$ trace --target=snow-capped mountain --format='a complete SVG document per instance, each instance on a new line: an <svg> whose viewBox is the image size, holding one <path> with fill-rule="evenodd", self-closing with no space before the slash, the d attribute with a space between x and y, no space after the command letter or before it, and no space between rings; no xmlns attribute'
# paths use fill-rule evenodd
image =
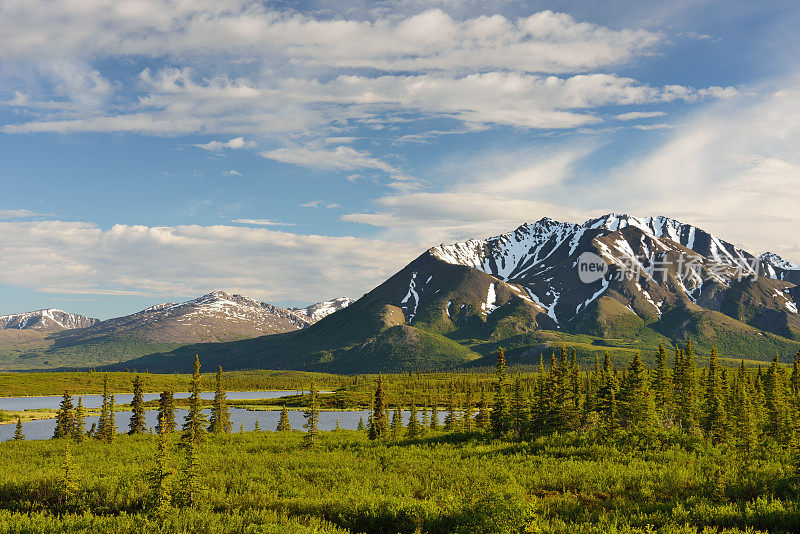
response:
<svg viewBox="0 0 800 534"><path fill-rule="evenodd" d="M216 291L182 303L163 303L130 315L103 321L77 334L82 338L106 335L121 335L138 337L153 342L183 343L232 340L297 330L304 328L313 323L310 319L285 309L238 294L232 294L222 291Z"/></svg>
<svg viewBox="0 0 800 534"><path fill-rule="evenodd" d="M43 309L36 311L18 314L4 315L0 316L0 330L12 329L17 330L27 330L56 331L83 328L96 324L100 320L56 309Z"/></svg>
<svg viewBox="0 0 800 534"><path fill-rule="evenodd" d="M317 303L304 308L288 308L289 311L307 318L314 322L318 321L325 317L350 305L354 300L347 297L341 297L330 300Z"/></svg>
<svg viewBox="0 0 800 534"><path fill-rule="evenodd" d="M532 224L524 224L512 232L487 239L434 247L427 252L438 260L479 270L524 291L524 295L552 320L556 328L576 328L574 321L596 301L605 295L611 297L645 320L659 319L666 306L693 305L712 310L733 313L730 309L746 305L741 299L758 301L758 305L790 316L778 328L785 336L791 330L800 332L800 320L797 316L797 291L785 284L800 273L798 267L773 254L758 257L699 228L665 217L640 218L628 215L611 214L580 224L563 223L546 218ZM578 275L579 257L586 252L593 252L610 266L607 275L590 284L581 283ZM412 274L408 290L419 294L418 277Z"/></svg>

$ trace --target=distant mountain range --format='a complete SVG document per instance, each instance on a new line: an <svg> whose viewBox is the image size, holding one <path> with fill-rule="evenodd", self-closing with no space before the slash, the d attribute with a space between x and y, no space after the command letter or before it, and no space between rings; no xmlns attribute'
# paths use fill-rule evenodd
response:
<svg viewBox="0 0 800 534"><path fill-rule="evenodd" d="M0 316L0 368L13 369L26 369L109 364L151 353L168 350L191 343L231 341L303 329L329 314L346 307L352 300L344 298L318 303L303 309L285 309L241 295L217 291L186 302L160 304L130 315L103 321L57 310L50 309L12 315Z"/></svg>
<svg viewBox="0 0 800 534"><path fill-rule="evenodd" d="M767 361L777 353L786 358L800 349L800 287L800 267L769 252L758 257L697 227L665 217L640 218L627 215L611 214L579 224L563 223L547 218L492 238L433 247L356 302L302 330L234 342L193 345L125 363L130 367L170 370L187 370L196 352L211 366L219 363L228 368L290 368L340 372L399 371L453 368L490 363L493 354L502 344L513 361L536 364L540 353L561 346L575 349L587 360L608 349L625 356L641 349L652 350L660 343L670 346L692 338L701 354L717 345L724 357ZM602 274L589 281L581 278L587 258L606 267Z"/></svg>

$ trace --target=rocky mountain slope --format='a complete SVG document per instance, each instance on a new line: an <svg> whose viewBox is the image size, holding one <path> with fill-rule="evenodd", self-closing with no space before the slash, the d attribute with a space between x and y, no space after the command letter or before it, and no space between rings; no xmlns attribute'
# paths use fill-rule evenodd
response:
<svg viewBox="0 0 800 534"><path fill-rule="evenodd" d="M241 295L218 291L181 303L163 303L130 315L101 321L49 310L0 318L0 326L5 325L10 330L0 331L0 368L19 369L43 367L82 366L112 363L193 343L231 341L298 330L308 327L320 318L346 306L351 300L341 299L319 303L297 311L288 310ZM10 328L36 330L28 332L11 332Z"/></svg>
<svg viewBox="0 0 800 534"><path fill-rule="evenodd" d="M41 310L25 313L6 315L0 315L0 330L34 330L51 332L72 329L89 327L100 321L96 319L55 309L43 309Z"/></svg>
<svg viewBox="0 0 800 534"><path fill-rule="evenodd" d="M347 297L339 297L329 301L325 301L314 304L305 308L288 308L289 311L307 318L313 323L335 312L345 308L355 301Z"/></svg>
<svg viewBox="0 0 800 534"><path fill-rule="evenodd" d="M693 339L702 353L717 344L725 357L769 360L777 352L786 355L800 349L800 317L798 313L800 268L770 253L758 257L697 227L664 217L641 218L625 215L611 214L579 224L563 223L547 218L492 238L432 247L382 284L345 309L302 331L228 344L199 345L130 363L137 366L187 368L195 351L228 367L296 368L354 372L446 368L476 364L503 344L514 358L533 360L541 352L563 343L592 354L612 346L623 352ZM588 281L581 278L588 259L605 267L602 274Z"/></svg>

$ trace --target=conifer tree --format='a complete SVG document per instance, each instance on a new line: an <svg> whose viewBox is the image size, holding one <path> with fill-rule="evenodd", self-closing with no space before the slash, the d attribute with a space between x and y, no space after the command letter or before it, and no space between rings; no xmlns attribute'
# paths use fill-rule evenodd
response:
<svg viewBox="0 0 800 534"><path fill-rule="evenodd" d="M514 380L512 401L511 406L511 415L512 429L520 440L526 436L529 423L529 405L519 375L517 375Z"/></svg>
<svg viewBox="0 0 800 534"><path fill-rule="evenodd" d="M392 438L396 441L400 439L402 428L403 428L401 411L399 403L396 404L394 409L390 427L392 432Z"/></svg>
<svg viewBox="0 0 800 534"><path fill-rule="evenodd" d="M149 513L158 518L162 518L167 514L171 507L172 497L172 486L171 481L174 474L174 470L170 465L167 435L163 432L158 432L157 445L156 465L149 475L150 494L148 499L147 506Z"/></svg>
<svg viewBox="0 0 800 534"><path fill-rule="evenodd" d="M458 425L458 420L455 407L454 390L452 382L448 386L446 405L447 413L444 420L444 430L447 432L451 432L455 431Z"/></svg>
<svg viewBox="0 0 800 534"><path fill-rule="evenodd" d="M111 394L109 401L109 407L108 424L105 430L105 441L109 443L113 442L117 435L117 429L115 419L115 395Z"/></svg>
<svg viewBox="0 0 800 534"><path fill-rule="evenodd" d="M72 437L74 426L74 412L72 398L66 390L59 407L56 413L56 424L53 436L55 439L61 438Z"/></svg>
<svg viewBox="0 0 800 534"><path fill-rule="evenodd" d="M693 345L689 340L683 351L676 349L676 354L674 370L674 397L677 422L685 429L697 427L698 413L698 405L697 384Z"/></svg>
<svg viewBox="0 0 800 534"><path fill-rule="evenodd" d="M104 441L108 441L107 436L110 425L109 418L110 414L109 405L108 380L108 375L105 373L103 381L103 390L101 410L101 414L98 421L96 431L94 434L96 438Z"/></svg>
<svg viewBox="0 0 800 534"><path fill-rule="evenodd" d="M616 399L617 387L617 380L611 363L609 354L606 352L602 376L601 375L602 383L598 391L598 398L597 402L601 425L610 439L613 439L614 433L617 427L617 403Z"/></svg>
<svg viewBox="0 0 800 534"><path fill-rule="evenodd" d="M232 424L231 424L225 389L224 388L222 378L222 369L220 364L217 372L215 382L215 393L209 427L209 432L217 434L230 433Z"/></svg>
<svg viewBox="0 0 800 534"><path fill-rule="evenodd" d="M649 385L647 368L641 360L638 350L629 366L620 391L619 401L619 416L622 423L628 428L634 430L644 430L652 427L654 416L654 404Z"/></svg>
<svg viewBox="0 0 800 534"><path fill-rule="evenodd" d="M500 348L497 356L496 371L497 382L494 403L490 416L491 429L494 435L498 437L505 435L509 430L509 407L507 398L505 381L506 377L506 362L503 349Z"/></svg>
<svg viewBox="0 0 800 534"><path fill-rule="evenodd" d="M385 394L383 387L383 377L379 374L378 382L374 398L373 409L373 413L371 419L369 438L373 440L385 437L389 429L389 424L386 412Z"/></svg>
<svg viewBox="0 0 800 534"><path fill-rule="evenodd" d="M24 440L25 439L25 435L23 433L23 428L20 416L17 416L17 419L15 431L14 435L13 440L18 441Z"/></svg>
<svg viewBox="0 0 800 534"><path fill-rule="evenodd" d="M190 389L188 412L184 419L182 441L185 444L192 443L194 448L199 446L205 438L206 433L207 421L205 414L202 411L202 400L200 396L201 384L200 364L198 355L196 355L194 365L194 370L191 382Z"/></svg>
<svg viewBox="0 0 800 534"><path fill-rule="evenodd" d="M662 420L667 419L669 412L669 394L670 390L668 373L666 363L666 351L663 344L659 344L658 350L656 356L656 369L653 384L653 388L655 406L658 417Z"/></svg>
<svg viewBox="0 0 800 534"><path fill-rule="evenodd" d="M360 431L364 431L365 429L364 421L363 419L363 415L362 415L359 420L359 422L357 426L357 430Z"/></svg>
<svg viewBox="0 0 800 534"><path fill-rule="evenodd" d="M465 404L464 409L461 415L461 425L464 431L469 432L473 431L474 421L474 403L472 386L470 383L467 387L465 397Z"/></svg>
<svg viewBox="0 0 800 534"><path fill-rule="evenodd" d="M410 410L410 416L409 421L407 427L407 436L412 439L420 436L420 427L419 422L417 418L417 413L416 402L413 395L411 399Z"/></svg>
<svg viewBox="0 0 800 534"><path fill-rule="evenodd" d="M199 460L198 450L199 443L196 442L195 438L204 435L191 433L186 433L186 439L184 442L184 447L185 453L182 474L181 495L184 506L193 507L198 499L201 488L200 483Z"/></svg>
<svg viewBox="0 0 800 534"><path fill-rule="evenodd" d="M340 423L339 424L339 419L337 416L334 431L338 431L337 432L341 430Z"/></svg>
<svg viewBox="0 0 800 534"><path fill-rule="evenodd" d="M159 397L158 420L156 428L158 434L175 432L177 425L175 419L175 410L174 395L172 391L163 391Z"/></svg>
<svg viewBox="0 0 800 534"><path fill-rule="evenodd" d="M438 402L434 399L432 403L431 409L430 428L432 430L438 430L439 426L438 407Z"/></svg>
<svg viewBox="0 0 800 534"><path fill-rule="evenodd" d="M785 442L788 436L789 426L789 415L788 404L786 398L785 386L782 379L779 359L776 355L767 371L764 381L764 391L766 414L766 424L765 431L771 436L779 442Z"/></svg>
<svg viewBox="0 0 800 534"><path fill-rule="evenodd" d="M76 472L69 442L67 442L63 453L61 466L63 475L61 482L62 497L65 505L69 507L73 505L77 494L80 488L76 476Z"/></svg>
<svg viewBox="0 0 800 534"><path fill-rule="evenodd" d="M755 447L757 443L757 438L756 423L751 396L751 388L745 368L743 359L734 385L735 395L735 409L733 413L734 432L737 446L745 452L751 452Z"/></svg>
<svg viewBox="0 0 800 534"><path fill-rule="evenodd" d="M481 396L478 405L478 412L474 422L477 429L487 429L490 423L489 414L489 408L485 386L481 385Z"/></svg>
<svg viewBox="0 0 800 534"><path fill-rule="evenodd" d="M75 409L74 423L72 432L72 436L75 441L79 443L84 441L86 437L86 429L85 420L87 411L82 402L82 397L79 397L77 405Z"/></svg>
<svg viewBox="0 0 800 534"><path fill-rule="evenodd" d="M134 379L133 384L133 398L131 404L132 413L129 424L128 435L142 434L146 432L146 424L142 385L140 375L137 374Z"/></svg>
<svg viewBox="0 0 800 534"><path fill-rule="evenodd" d="M291 431L291 425L289 419L287 410L286 405L283 405L276 431Z"/></svg>
<svg viewBox="0 0 800 534"><path fill-rule="evenodd" d="M703 428L713 443L719 443L725 441L727 434L727 430L728 422L726 409L723 396L720 376L718 354L716 346L713 346L712 353L709 362L708 370L706 374L706 387L704 403L705 412L703 420Z"/></svg>
<svg viewBox="0 0 800 534"><path fill-rule="evenodd" d="M319 421L319 415L318 394L315 382L312 381L310 391L310 399L308 408L304 413L306 420L304 427L307 431L304 437L304 445L310 449L315 447L318 439L319 431L318 427Z"/></svg>

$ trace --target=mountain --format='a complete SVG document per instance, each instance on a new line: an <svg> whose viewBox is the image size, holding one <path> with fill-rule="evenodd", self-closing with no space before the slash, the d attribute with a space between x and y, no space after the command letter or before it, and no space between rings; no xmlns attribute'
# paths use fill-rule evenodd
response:
<svg viewBox="0 0 800 534"><path fill-rule="evenodd" d="M575 348L588 360L610 347L623 354L693 340L701 354L717 345L724 357L770 360L776 352L787 356L800 348L800 318L798 311L797 267L773 254L756 256L697 227L665 217L639 217L611 214L579 224L565 223L546 218L492 238L432 247L383 283L346 308L300 331L230 343L195 345L125 364L164 370L189 369L195 352L211 365L221 364L228 368L285 368L351 372L441 369L491 363L491 356L502 344L512 360L538 364L538 355L560 345ZM603 269L599 276L585 278L595 267Z"/></svg>
<svg viewBox="0 0 800 534"><path fill-rule="evenodd" d="M29 330L48 331L48 332L88 327L99 322L99 319L90 318L56 309L43 309L41 310L19 314L5 315L0 315L0 330Z"/></svg>
<svg viewBox="0 0 800 534"><path fill-rule="evenodd" d="M340 297L329 301L325 301L314 304L305 308L288 308L289 311L307 318L313 323L335 312L345 308L355 301L347 297Z"/></svg>
<svg viewBox="0 0 800 534"><path fill-rule="evenodd" d="M191 343L231 341L303 329L311 325L321 317L347 305L350 299L338 299L313 305L298 311L292 311L258 301L247 296L216 291L195 299L180 303L163 303L130 315L101 321L49 310L0 318L0 325L6 324L8 328L35 328L37 332L0 332L0 366L9 369L24 369L103 365L176 348Z"/></svg>

